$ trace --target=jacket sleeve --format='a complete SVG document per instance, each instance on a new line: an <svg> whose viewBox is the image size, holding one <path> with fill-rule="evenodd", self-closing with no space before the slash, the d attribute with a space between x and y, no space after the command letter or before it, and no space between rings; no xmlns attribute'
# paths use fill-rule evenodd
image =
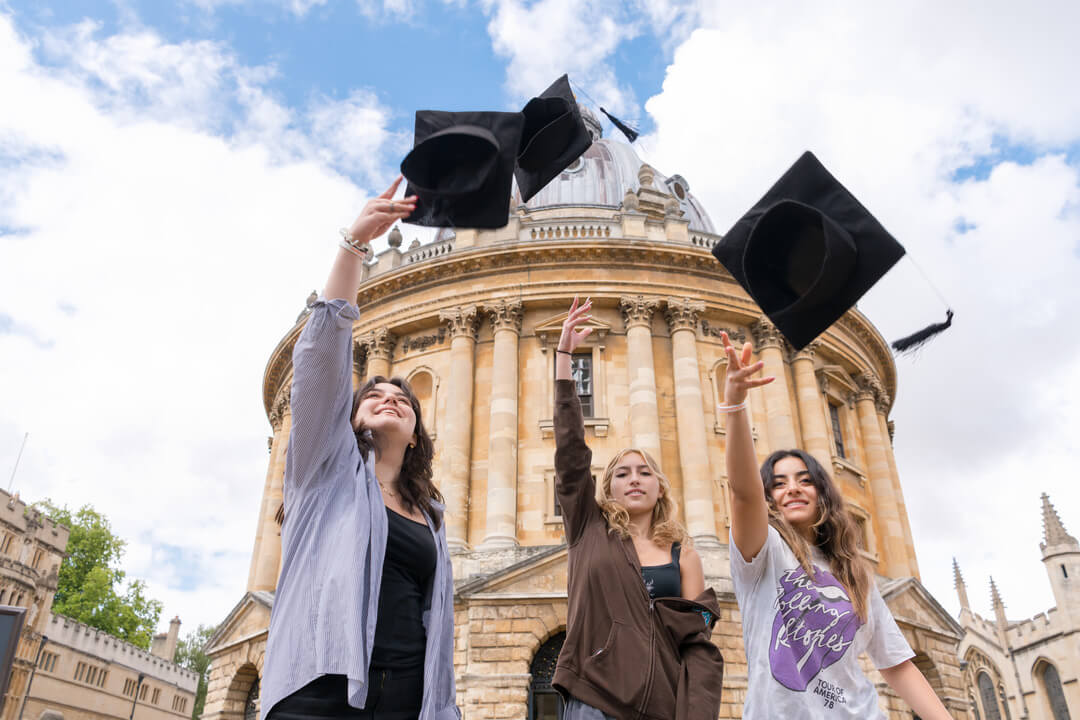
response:
<svg viewBox="0 0 1080 720"><path fill-rule="evenodd" d="M327 301L321 297L312 305L312 311L293 351L293 376L290 401L292 421L287 457L287 476L297 486L305 485L327 459L333 439L351 431L349 416L352 398L352 326L359 313L357 307L342 299Z"/></svg>
<svg viewBox="0 0 1080 720"><path fill-rule="evenodd" d="M719 649L711 640L712 631L720 611L714 589L708 588L694 600L701 607L705 608L706 612L695 610L678 614L678 620L672 623L679 629L674 628L682 664L682 671L676 695L676 720L715 720L720 711L723 673L723 659Z"/></svg>
<svg viewBox="0 0 1080 720"><path fill-rule="evenodd" d="M567 542L571 546L580 539L590 518L599 516L599 507L595 498L595 481L591 473L591 451L585 443L584 422L580 403L573 380L555 380L555 401L554 424L556 448L555 456L556 492L560 504Z"/></svg>

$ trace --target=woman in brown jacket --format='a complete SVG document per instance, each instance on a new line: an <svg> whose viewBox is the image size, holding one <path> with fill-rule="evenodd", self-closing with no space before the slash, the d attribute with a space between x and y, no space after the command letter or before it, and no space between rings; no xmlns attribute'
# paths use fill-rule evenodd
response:
<svg viewBox="0 0 1080 720"><path fill-rule="evenodd" d="M556 484L568 546L568 618L566 638L552 682L567 701L564 720L628 720L713 719L718 715L723 660L710 638L718 607L713 589L705 590L701 556L686 541L669 484L654 459L643 450L630 448L617 453L604 471L599 499L591 469L591 452L585 443L584 422L571 371L571 355L591 331L578 327L590 318L591 301L579 305L576 297L563 325L556 356L555 434L556 438Z"/></svg>

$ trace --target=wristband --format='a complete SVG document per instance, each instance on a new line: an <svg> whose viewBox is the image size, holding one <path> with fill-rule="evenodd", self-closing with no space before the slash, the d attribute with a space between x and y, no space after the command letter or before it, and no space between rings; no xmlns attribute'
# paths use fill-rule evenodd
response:
<svg viewBox="0 0 1080 720"><path fill-rule="evenodd" d="M555 353L559 353L566 354L572 357L572 353L571 352L562 350L556 349Z"/></svg>
<svg viewBox="0 0 1080 720"><path fill-rule="evenodd" d="M718 413L729 414L737 412L746 408L747 406L747 400L745 400L740 403L735 405L717 405L716 410Z"/></svg>

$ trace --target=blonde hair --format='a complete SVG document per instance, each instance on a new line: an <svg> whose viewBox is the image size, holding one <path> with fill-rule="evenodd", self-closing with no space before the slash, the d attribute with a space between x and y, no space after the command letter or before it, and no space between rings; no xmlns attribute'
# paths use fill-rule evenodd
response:
<svg viewBox="0 0 1080 720"><path fill-rule="evenodd" d="M625 507L614 499L611 492L611 484L615 469L619 462L629 454L638 453L659 481L660 494L653 509L649 538L658 544L677 543L687 544L688 536L685 529L677 519L678 507L673 497L670 483L653 457L642 449L630 447L622 450L615 455L608 464L598 488L598 502L610 531L625 539L631 537L629 513Z"/></svg>

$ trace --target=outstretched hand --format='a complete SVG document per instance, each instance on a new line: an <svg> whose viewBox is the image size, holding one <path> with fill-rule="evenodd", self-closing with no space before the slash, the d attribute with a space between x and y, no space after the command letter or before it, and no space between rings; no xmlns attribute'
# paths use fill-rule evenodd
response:
<svg viewBox="0 0 1080 720"><path fill-rule="evenodd" d="M726 332L722 332L721 337L728 363L725 383L724 402L729 405L737 405L745 400L749 389L762 386L772 382L776 378L771 376L759 378L751 377L763 368L763 361L751 363L753 348L751 342L746 342L740 351L735 350Z"/></svg>
<svg viewBox="0 0 1080 720"><path fill-rule="evenodd" d="M592 304L589 298L579 306L577 295L575 297L563 325L557 348L560 351L571 353L579 346L591 332L591 328L578 329L578 326L592 318L590 314Z"/></svg>
<svg viewBox="0 0 1080 720"><path fill-rule="evenodd" d="M415 211L417 199L415 195L398 200L392 199L403 178L400 174L388 189L378 196L369 200L359 215L349 228L349 234L355 242L362 244L367 243L386 232L395 222L411 215Z"/></svg>

